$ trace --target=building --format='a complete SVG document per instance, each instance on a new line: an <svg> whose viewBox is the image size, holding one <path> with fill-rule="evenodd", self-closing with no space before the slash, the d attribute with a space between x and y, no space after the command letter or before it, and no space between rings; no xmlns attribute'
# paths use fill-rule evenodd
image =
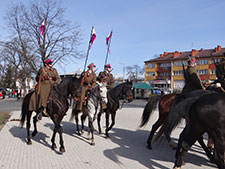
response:
<svg viewBox="0 0 225 169"><path fill-rule="evenodd" d="M223 48L219 45L213 49L203 49L198 50L192 49L191 51L179 52L178 51L172 52L165 52L157 58L145 61L145 82L147 82L156 89L157 88L164 91L172 91L175 89L181 90L185 84L184 79L182 62L186 69L188 57L192 56L197 58L197 65L196 69L202 81L209 80L215 80L216 78L214 61L218 62L224 57L223 53L225 52L225 48Z"/></svg>

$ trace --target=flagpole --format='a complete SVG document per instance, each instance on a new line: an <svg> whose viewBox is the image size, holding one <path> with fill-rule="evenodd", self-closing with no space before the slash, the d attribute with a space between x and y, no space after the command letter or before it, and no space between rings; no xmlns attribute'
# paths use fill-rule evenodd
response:
<svg viewBox="0 0 225 169"><path fill-rule="evenodd" d="M86 57L84 67L84 71L85 71L87 63L89 53L91 46L90 45L90 41L89 39L87 54L86 53ZM90 40L91 39L92 35L92 31L94 28L93 26L92 28L90 36Z"/></svg>
<svg viewBox="0 0 225 169"><path fill-rule="evenodd" d="M105 65L107 64L108 55L111 42L112 35L113 31L111 31L111 36L109 40L107 51L106 56L104 67L105 69Z"/></svg>

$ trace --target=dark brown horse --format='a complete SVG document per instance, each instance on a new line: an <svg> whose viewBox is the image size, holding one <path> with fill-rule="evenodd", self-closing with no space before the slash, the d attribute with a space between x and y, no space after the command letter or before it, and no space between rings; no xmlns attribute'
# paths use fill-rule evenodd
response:
<svg viewBox="0 0 225 169"><path fill-rule="evenodd" d="M123 83L122 83L108 91L107 94L108 101L107 106L108 107L104 110L106 119L106 127L105 132L106 138L109 138L109 134L108 133L112 128L115 124L116 111L118 110L120 105L119 100L127 100L128 102L132 102L133 100L133 96L132 81L127 81ZM97 122L98 120L98 128L100 135L102 132L100 123L102 112L99 112ZM109 124L109 117L111 114L111 119L112 121L110 125Z"/></svg>
<svg viewBox="0 0 225 169"><path fill-rule="evenodd" d="M62 133L62 129L61 124L60 126L61 121L66 114L66 113L69 108L68 98L71 96L75 95L79 90L77 89L80 87L81 79L76 78L76 75L75 77L71 77L63 79L59 85L53 87L51 90L46 110L48 114L52 120L54 124L54 126L53 135L51 140L52 144L52 149L56 149L55 138L56 133L59 133L60 139L60 152L65 152L64 142L63 140ZM27 143L28 145L32 144L30 136L30 126L31 126L30 122L32 114L33 111L29 111L29 105L30 99L33 93L33 92L26 94L22 104L21 119L21 125L22 127L26 119L27 121L26 125L27 133ZM37 133L37 118L35 117L33 118L34 130L32 134L33 138Z"/></svg>
<svg viewBox="0 0 225 169"><path fill-rule="evenodd" d="M225 169L225 159L224 155L225 147L225 112L224 108L225 102L225 93L217 93L213 92L205 94L199 97L186 97L185 99L181 98L183 100L178 102L178 104L173 104L177 101L174 101L171 107L171 111L163 124L161 129L165 135L170 135L171 131L175 128L180 120L183 116L187 116L186 121L186 125L184 129L180 135L178 145L176 152L176 158L175 167L181 167L185 153L189 150L194 143L200 139L202 140L202 136L206 131L211 136L215 145L214 154L213 158L219 169ZM199 93L191 92L191 93L199 95ZM180 99L179 97L175 100Z"/></svg>

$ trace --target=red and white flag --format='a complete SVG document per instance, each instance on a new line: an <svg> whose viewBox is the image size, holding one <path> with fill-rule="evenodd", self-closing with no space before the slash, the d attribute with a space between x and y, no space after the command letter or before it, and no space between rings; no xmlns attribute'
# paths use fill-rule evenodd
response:
<svg viewBox="0 0 225 169"><path fill-rule="evenodd" d="M43 35L46 29L46 21L44 20L41 25L40 28L40 34L38 38L38 43L40 46L40 36Z"/></svg>
<svg viewBox="0 0 225 169"><path fill-rule="evenodd" d="M96 37L96 34L93 26L91 32L91 37L89 43L89 44L90 49Z"/></svg>
<svg viewBox="0 0 225 169"><path fill-rule="evenodd" d="M110 41L112 34L112 30L110 33L106 38L106 45L109 45L109 39Z"/></svg>
<svg viewBox="0 0 225 169"><path fill-rule="evenodd" d="M45 31L46 27L46 24L45 20L44 20L41 25L40 28L40 33L43 35Z"/></svg>

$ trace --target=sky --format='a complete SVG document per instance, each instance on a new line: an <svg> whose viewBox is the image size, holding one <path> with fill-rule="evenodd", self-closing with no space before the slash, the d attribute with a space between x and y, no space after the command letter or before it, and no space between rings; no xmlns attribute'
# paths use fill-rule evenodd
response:
<svg viewBox="0 0 225 169"><path fill-rule="evenodd" d="M66 9L66 17L73 22L80 24L81 28L82 38L80 49L86 54L91 30L94 25L96 33L96 38L89 54L88 63L95 62L98 71L102 71L104 65L107 49L105 41L107 35L113 30L113 34L110 49L110 53L108 57L108 62L113 68L112 73L117 77L123 75L123 66L131 66L136 64L143 68L144 66L144 61L149 60L164 52L185 51L189 51L192 49L210 49L214 48L218 45L225 47L225 0L122 0L111 0L113 1L99 0L94 1L88 0L62 0L62 4ZM56 64L56 68L60 74L73 72L80 68L83 70L85 60L75 60L65 65L63 69ZM0 25L4 25L4 20L2 19L6 13L7 7L10 1L0 0ZM28 3L29 0L15 0L12 2L19 2Z"/></svg>

